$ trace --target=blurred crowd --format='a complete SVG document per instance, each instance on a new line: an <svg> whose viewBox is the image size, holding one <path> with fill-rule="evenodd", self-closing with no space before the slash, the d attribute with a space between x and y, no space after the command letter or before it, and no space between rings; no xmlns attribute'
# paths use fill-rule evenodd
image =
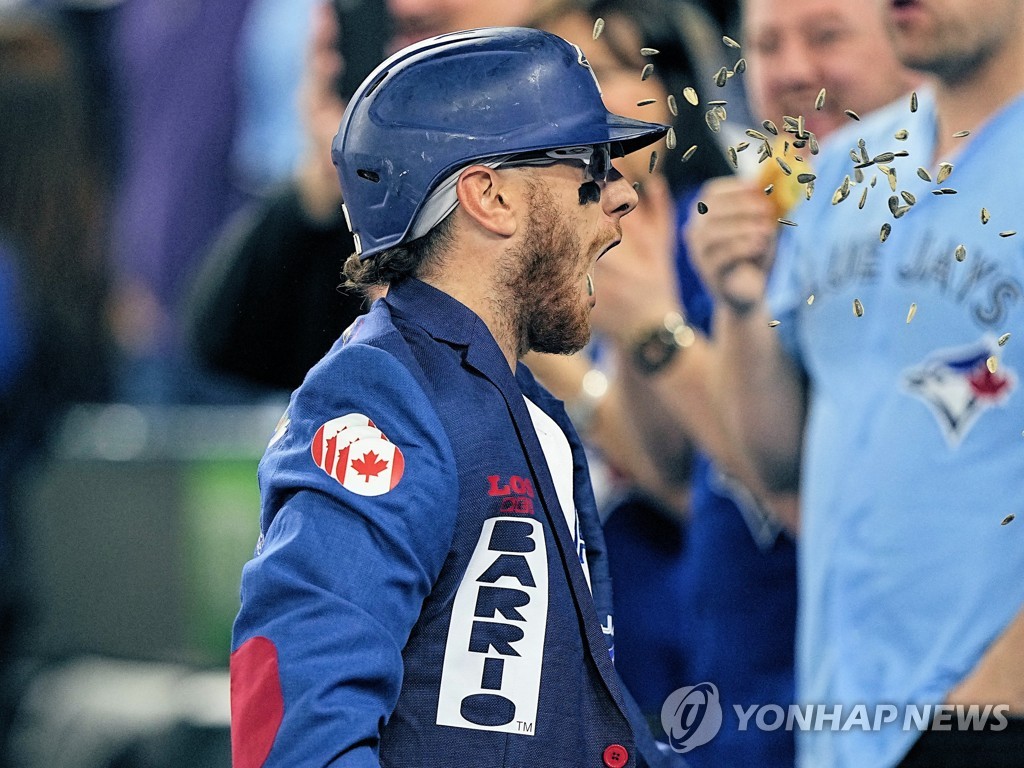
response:
<svg viewBox="0 0 1024 768"><path fill-rule="evenodd" d="M1008 103L1020 113L1020 54L998 59L1009 75L984 99L964 100L955 76L927 56L890 44L881 3L682 0L186 0L0 2L0 767L228 766L227 744L204 729L167 728L152 744L60 759L28 740L47 741L46 696L69 696L52 675L81 655L96 664L97 643L43 643L39 618L51 596L31 575L61 569L28 561L57 554L26 544L39 539L40 483L79 482L56 499L86 498L89 479L53 467L83 458L62 448L98 423L118 446L141 429L179 431L187 456L204 430L228 436L240 420L273 431L262 414L279 406L366 305L342 287L341 266L353 248L328 150L348 97L388 52L434 34L488 24L548 28L584 49L613 111L674 126L668 140L619 168L639 184L640 206L623 221L623 242L598 265L593 343L573 358L532 356L529 367L562 400L591 451L615 582L616 666L659 737L662 703L676 689L710 680L718 689L726 722L716 739L685 756L693 766L790 766L798 763L792 730L740 729L737 709L833 696L853 701L940 700L954 689L975 703L1004 703L1024 715L1024 670L985 651L1021 656L1021 587L1007 588L983 621L975 609L990 580L938 577L955 542L1003 537L963 555L975 571L1013 543L1011 494L1024 477L1020 446L1005 451L1006 493L977 496L999 519L982 533L947 514L934 541L919 528L931 508L896 525L900 543L858 526L911 500L864 486L893 484L884 461L917 473L909 483L931 482L937 470L895 462L888 451L916 451L917 441L896 430L908 406L871 395L877 364L869 350L910 345L881 325L863 342L846 326L897 298L846 294L861 282L880 283L878 220L869 224L871 246L840 253L823 208L886 200L897 218L927 221L925 192L907 185L959 150L947 139L898 167L899 134L854 157L859 169L819 165L818 154L857 148L857 123L891 103L938 112L944 137L962 129L976 133ZM1011 425L968 457L980 465L1024 426L1014 370L981 332L950 337L957 350L904 383L926 400L915 434L943 425L924 457L955 449L987 407ZM975 270L962 286L933 263L903 266L897 277L962 303L997 272L981 255L1004 259L1005 279L976 301L987 335L1009 334L1024 288L1012 210L1020 201L1003 197L972 207L1000 214L1001 242L973 247L980 234L960 234ZM834 346L822 351L806 335L830 333L799 315L840 302L846 307L841 334L859 356L849 400L835 399L832 379L851 368ZM911 745L897 737L881 747L802 745L801 766L897 765ZM966 72L1002 43L997 25L1023 32L1014 0L985 0L991 21L958 60ZM162 519L156 532L114 515L104 519L129 544L192 536L176 520ZM79 669L78 682L107 678L165 689L164 667ZM926 582L914 600L876 611L903 583L856 589L875 577L871 565ZM223 669L229 640L224 634L222 658L161 651L137 656L153 664L184 663L187 674ZM101 493L139 482L139 454L100 455L113 469ZM167 514L215 519L231 502L209 493L167 507ZM958 240L935 228L902 244L906 253L925 253L937 237L956 270ZM930 620L944 601L977 630ZM846 518L829 518L839 487L858 499ZM154 501L173 494L156 474L138 493ZM777 249L787 270L774 290L764 287ZM991 570L1024 585L1018 556ZM827 251L817 271L789 253ZM852 682L843 653L877 685ZM935 555L918 558L911 522ZM950 378L966 370L973 389L962 395ZM766 357L781 340L790 368ZM218 685L188 677L190 696ZM900 614L921 624L904 632L894 627ZM941 634L934 661L915 666ZM258 530L253 502L242 535ZM250 551L234 550L227 559L239 567ZM953 103L962 108L954 125L943 120ZM257 451L245 458L254 488ZM89 524L97 548L109 535ZM171 568L168 579L203 578ZM959 457L941 456L948 476ZM871 404L888 411L869 422Z"/></svg>

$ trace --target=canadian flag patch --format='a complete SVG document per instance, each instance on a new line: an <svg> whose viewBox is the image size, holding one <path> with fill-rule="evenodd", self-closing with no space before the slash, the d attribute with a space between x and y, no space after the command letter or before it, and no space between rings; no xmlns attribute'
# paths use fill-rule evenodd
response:
<svg viewBox="0 0 1024 768"><path fill-rule="evenodd" d="M352 413L331 420L323 424L314 435L311 447L312 458L318 467L348 490L361 496L377 496L388 492L398 484L404 472L404 457L400 449L393 443L364 414Z"/></svg>

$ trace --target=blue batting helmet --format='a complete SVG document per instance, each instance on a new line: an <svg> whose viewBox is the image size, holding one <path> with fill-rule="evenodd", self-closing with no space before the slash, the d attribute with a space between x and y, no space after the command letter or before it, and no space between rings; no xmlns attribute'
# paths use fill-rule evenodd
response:
<svg viewBox="0 0 1024 768"><path fill-rule="evenodd" d="M613 156L622 156L655 142L667 132L668 126L640 121L610 113L603 104L598 83L580 48L550 33L528 28L485 28L437 36L397 52L374 70L351 99L332 147L332 159L337 168L347 220L355 238L357 252L363 259L409 240L413 222L430 193L453 172L486 158L559 148L610 143Z"/></svg>

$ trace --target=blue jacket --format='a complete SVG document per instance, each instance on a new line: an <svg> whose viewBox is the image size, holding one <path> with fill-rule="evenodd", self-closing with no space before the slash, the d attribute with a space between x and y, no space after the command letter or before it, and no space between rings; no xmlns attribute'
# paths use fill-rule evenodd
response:
<svg viewBox="0 0 1024 768"><path fill-rule="evenodd" d="M663 764L657 748L614 671L610 584L604 544L582 447L560 404L536 383L524 365L513 374L483 321L456 300L413 279L394 287L312 370L295 394L260 466L261 534L256 555L243 569L241 606L232 642L232 737L235 768L325 766L634 766ZM573 535L566 523L523 395L556 420L573 446L575 503L592 584L586 582Z"/></svg>

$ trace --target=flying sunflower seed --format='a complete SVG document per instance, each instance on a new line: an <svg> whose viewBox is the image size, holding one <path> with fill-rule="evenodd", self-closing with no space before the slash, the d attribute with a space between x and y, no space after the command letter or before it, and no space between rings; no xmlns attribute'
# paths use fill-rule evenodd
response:
<svg viewBox="0 0 1024 768"><path fill-rule="evenodd" d="M999 346L1004 346L1010 338L1011 334L1009 333L1003 333L999 338L997 342Z"/></svg>
<svg viewBox="0 0 1024 768"><path fill-rule="evenodd" d="M632 186L634 190L634 191L639 193L641 187L641 183L639 182L633 182Z"/></svg>
<svg viewBox="0 0 1024 768"><path fill-rule="evenodd" d="M862 169L854 168L854 179L858 184L863 183L865 177Z"/></svg>
<svg viewBox="0 0 1024 768"><path fill-rule="evenodd" d="M816 177L816 175L812 173L801 173L797 175L797 181L800 183L805 184L813 181Z"/></svg>
<svg viewBox="0 0 1024 768"><path fill-rule="evenodd" d="M929 173L926 169L922 167L918 167L917 171L917 175L923 180L931 183L932 179Z"/></svg>
<svg viewBox="0 0 1024 768"><path fill-rule="evenodd" d="M819 111L823 109L825 104L826 93L826 89L822 88L819 92L815 101L815 109Z"/></svg>
<svg viewBox="0 0 1024 768"><path fill-rule="evenodd" d="M670 113L674 116L678 116L678 108L676 98L672 93L667 96L667 103Z"/></svg>
<svg viewBox="0 0 1024 768"><path fill-rule="evenodd" d="M843 193L844 198L849 194L851 186L851 181L849 175L846 175L841 185L841 189Z"/></svg>
<svg viewBox="0 0 1024 768"><path fill-rule="evenodd" d="M708 106L724 106L728 104L727 100L710 100L706 102Z"/></svg>
<svg viewBox="0 0 1024 768"><path fill-rule="evenodd" d="M694 106L699 105L699 98L696 90L692 87L687 86L683 89L682 93L687 102Z"/></svg>
<svg viewBox="0 0 1024 768"><path fill-rule="evenodd" d="M747 64L745 58L741 58L736 61L734 68L734 72L737 74L742 74L745 72Z"/></svg>
<svg viewBox="0 0 1024 768"><path fill-rule="evenodd" d="M873 188L876 186L877 180L877 175L873 175L870 183L870 187Z"/></svg>
<svg viewBox="0 0 1024 768"><path fill-rule="evenodd" d="M726 46L735 49L740 49L740 44L729 36L723 36L722 39Z"/></svg>
<svg viewBox="0 0 1024 768"><path fill-rule="evenodd" d="M983 225L988 223L990 219L990 214L987 208L983 207L980 213L981 222Z"/></svg>
<svg viewBox="0 0 1024 768"><path fill-rule="evenodd" d="M905 215L910 209L910 205L904 205L897 208L893 215L895 219L898 219Z"/></svg>
<svg viewBox="0 0 1024 768"><path fill-rule="evenodd" d="M900 198L896 195L891 195L888 199L888 207L891 213L895 215L897 210L900 205Z"/></svg>
<svg viewBox="0 0 1024 768"><path fill-rule="evenodd" d="M603 31L605 26L605 22L604 19L599 17L595 21L592 34L594 40L598 39Z"/></svg>
<svg viewBox="0 0 1024 768"><path fill-rule="evenodd" d="M965 246L961 244L956 247L954 255L955 255L955 259L959 262L963 262L965 259L967 254Z"/></svg>
<svg viewBox="0 0 1024 768"><path fill-rule="evenodd" d="M772 320L768 322L768 327L772 328L776 327L781 324L779 320Z"/></svg>
<svg viewBox="0 0 1024 768"><path fill-rule="evenodd" d="M715 84L719 87L724 87L728 79L728 71L726 67L721 67L714 76L714 80Z"/></svg>
<svg viewBox="0 0 1024 768"><path fill-rule="evenodd" d="M994 355L987 357L986 366L989 371L994 374L998 368L998 358Z"/></svg>
<svg viewBox="0 0 1024 768"><path fill-rule="evenodd" d="M1011 237L1015 235L1017 231L1011 230L1007 230L1005 231L1001 231L999 234L1000 237Z"/></svg>
<svg viewBox="0 0 1024 768"><path fill-rule="evenodd" d="M909 136L909 132L905 129L899 129L894 135L895 140L903 141L907 140Z"/></svg>
<svg viewBox="0 0 1024 768"><path fill-rule="evenodd" d="M858 147L860 154L862 162L866 163L870 162L870 159L866 149L866 141L861 137L858 141Z"/></svg>
<svg viewBox="0 0 1024 768"><path fill-rule="evenodd" d="M767 141L767 137L762 133L754 129L746 129L745 134L751 138L761 141Z"/></svg>
<svg viewBox="0 0 1024 768"><path fill-rule="evenodd" d="M647 63L643 68L641 75L641 81L644 81L650 77L654 70L654 65L651 63Z"/></svg>
<svg viewBox="0 0 1024 768"><path fill-rule="evenodd" d="M720 121L724 122L727 118L727 112L724 106L720 104L715 104L712 109L718 117Z"/></svg>
<svg viewBox="0 0 1024 768"><path fill-rule="evenodd" d="M697 145L693 145L686 150L682 156L681 161L686 162L690 159L697 150Z"/></svg>
<svg viewBox="0 0 1024 768"><path fill-rule="evenodd" d="M636 106L639 107L647 106L656 102L656 99L651 98L645 99L636 102Z"/></svg>
<svg viewBox="0 0 1024 768"><path fill-rule="evenodd" d="M804 149L807 145L807 139L794 139L792 146L796 149Z"/></svg>
<svg viewBox="0 0 1024 768"><path fill-rule="evenodd" d="M806 138L805 119L802 114L797 117L797 129L796 134L797 138Z"/></svg>
<svg viewBox="0 0 1024 768"><path fill-rule="evenodd" d="M698 201L696 207L699 214L703 215L708 212L708 208L706 204L702 201Z"/></svg>
<svg viewBox="0 0 1024 768"><path fill-rule="evenodd" d="M863 209L866 203L867 198L868 194L868 187L865 187L860 198L858 205L858 209Z"/></svg>
<svg viewBox="0 0 1024 768"><path fill-rule="evenodd" d="M648 47L644 47L640 49L641 56L651 56L659 54L660 51L657 49Z"/></svg>
<svg viewBox="0 0 1024 768"><path fill-rule="evenodd" d="M886 221L881 227L879 238L880 238L880 242L884 243L890 235L891 231L891 225Z"/></svg>
<svg viewBox="0 0 1024 768"><path fill-rule="evenodd" d="M761 149L766 157L772 157L774 153L770 142L766 140L761 144Z"/></svg>
<svg viewBox="0 0 1024 768"><path fill-rule="evenodd" d="M727 149L727 153L730 161L734 168L738 168L738 158L737 149L730 145Z"/></svg>
<svg viewBox="0 0 1024 768"><path fill-rule="evenodd" d="M842 186L837 188L832 197L831 202L832 205L836 205L846 199L848 195L848 191L845 191Z"/></svg>
<svg viewBox="0 0 1024 768"><path fill-rule="evenodd" d="M712 132L719 132L721 122L717 113L713 110L706 111L705 120L707 125Z"/></svg>
<svg viewBox="0 0 1024 768"><path fill-rule="evenodd" d="M809 141L809 145L810 149L812 155L818 155L819 151L819 145L815 135L812 133L810 133Z"/></svg>
<svg viewBox="0 0 1024 768"><path fill-rule="evenodd" d="M860 164L861 160L860 156L856 149L851 149L849 155L852 162L856 164Z"/></svg>
<svg viewBox="0 0 1024 768"><path fill-rule="evenodd" d="M896 157L905 157L909 156L909 151L905 150L898 150L893 153L895 158Z"/></svg>
<svg viewBox="0 0 1024 768"><path fill-rule="evenodd" d="M911 93L910 100L910 112L915 113L918 109L918 97L916 91Z"/></svg>
<svg viewBox="0 0 1024 768"><path fill-rule="evenodd" d="M773 135L778 136L779 132L774 122L770 120L766 120L761 124L767 131Z"/></svg>
<svg viewBox="0 0 1024 768"><path fill-rule="evenodd" d="M788 164L780 157L776 157L777 162L784 174L788 176L792 175L792 170Z"/></svg>
<svg viewBox="0 0 1024 768"><path fill-rule="evenodd" d="M1004 517L1000 524L1004 526L1012 522L1015 518L1015 514L1011 513Z"/></svg>
<svg viewBox="0 0 1024 768"><path fill-rule="evenodd" d="M656 151L652 151L649 162L649 173L653 173L656 167L658 160L658 152Z"/></svg>
<svg viewBox="0 0 1024 768"><path fill-rule="evenodd" d="M905 190L900 193L907 205L913 206L917 202L916 198L913 194Z"/></svg>
<svg viewBox="0 0 1024 768"><path fill-rule="evenodd" d="M764 194L767 195L771 195L774 190L774 184L768 184L764 189Z"/></svg>
<svg viewBox="0 0 1024 768"><path fill-rule="evenodd" d="M886 174L891 191L895 192L897 187L897 176L895 170L883 167L884 171Z"/></svg>
<svg viewBox="0 0 1024 768"><path fill-rule="evenodd" d="M804 189L805 199L809 200L812 198L815 186L813 179L812 181L806 183Z"/></svg>
<svg viewBox="0 0 1024 768"><path fill-rule="evenodd" d="M788 156L790 147L791 146L789 141L784 141L783 144L783 156Z"/></svg>
<svg viewBox="0 0 1024 768"><path fill-rule="evenodd" d="M666 147L670 150L675 149L677 142L676 135L673 127L669 127L668 131L666 135Z"/></svg>
<svg viewBox="0 0 1024 768"><path fill-rule="evenodd" d="M864 308L862 303L859 299L855 298L853 302L853 311L856 317L862 317L864 313Z"/></svg>
<svg viewBox="0 0 1024 768"><path fill-rule="evenodd" d="M952 188L945 188L945 187L938 190L933 190L933 193L937 191L941 195L953 195L957 194L957 190Z"/></svg>
<svg viewBox="0 0 1024 768"><path fill-rule="evenodd" d="M784 115L783 120L784 128L793 129L789 132L793 132L797 127L798 123L797 118L789 115Z"/></svg>
<svg viewBox="0 0 1024 768"><path fill-rule="evenodd" d="M742 152L750 146L749 142L745 141L741 141L735 147L737 152Z"/></svg>
<svg viewBox="0 0 1024 768"><path fill-rule="evenodd" d="M889 163L894 159L895 155L891 152L886 152L875 156L872 160L872 162L877 163Z"/></svg>
<svg viewBox="0 0 1024 768"><path fill-rule="evenodd" d="M815 297L813 293L808 296L806 302L809 306L813 304Z"/></svg>
<svg viewBox="0 0 1024 768"><path fill-rule="evenodd" d="M777 218L778 223L788 226L793 226L793 227L797 226L797 223L791 220L783 218Z"/></svg>
<svg viewBox="0 0 1024 768"><path fill-rule="evenodd" d="M954 167L951 163L945 162L941 162L936 176L936 183L940 184L948 178L952 172Z"/></svg>
<svg viewBox="0 0 1024 768"><path fill-rule="evenodd" d="M970 131L966 130L962 130L954 133L952 135L953 138L962 138L970 135Z"/></svg>
<svg viewBox="0 0 1024 768"><path fill-rule="evenodd" d="M917 308L916 303L911 303L907 314L906 323L909 324L913 319L916 314Z"/></svg>
<svg viewBox="0 0 1024 768"><path fill-rule="evenodd" d="M850 109L847 109L843 111L845 115L855 121L860 121L859 115L854 111Z"/></svg>

